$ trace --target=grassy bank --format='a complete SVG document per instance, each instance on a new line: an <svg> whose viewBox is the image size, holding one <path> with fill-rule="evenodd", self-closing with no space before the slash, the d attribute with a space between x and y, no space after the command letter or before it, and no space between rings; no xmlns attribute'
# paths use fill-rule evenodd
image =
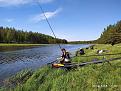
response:
<svg viewBox="0 0 121 91"><path fill-rule="evenodd" d="M6 85L5 88L1 88L1 91L121 91L121 60L116 60L111 62L111 66L110 64L106 62L102 64L95 64L87 65L83 67L79 67L75 69L73 69L69 71L61 69L53 69L49 66L46 66L34 72L28 71L23 71L15 76L5 81ZM120 53L121 53L121 44L117 45L113 45L115 46L107 45L96 45L94 48L94 50L89 49L85 49L86 54L84 55L72 58L72 61L78 63L83 62L90 61L94 59L101 59L105 58L107 59L119 57L121 56L121 54L117 54ZM97 50L101 50L99 49L103 49L108 51L103 53L105 55L107 56L99 56L96 54ZM106 55L106 54L110 54L111 55Z"/></svg>
<svg viewBox="0 0 121 91"><path fill-rule="evenodd" d="M0 47L9 46L7 47L11 46L9 47L14 46L19 46L17 47L22 46L36 46L47 45L45 44L8 44L0 43Z"/></svg>

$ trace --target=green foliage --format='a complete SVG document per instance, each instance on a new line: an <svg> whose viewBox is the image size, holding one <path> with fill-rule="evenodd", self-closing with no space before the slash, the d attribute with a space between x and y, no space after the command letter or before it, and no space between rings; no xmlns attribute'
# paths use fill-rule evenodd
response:
<svg viewBox="0 0 121 91"><path fill-rule="evenodd" d="M0 43L27 43L42 44L50 44L63 43L67 43L67 40L63 39L54 38L54 37L47 35L36 32L32 32L32 31L29 32L21 30L16 30L15 28L11 28L5 27L7 28L0 27Z"/></svg>
<svg viewBox="0 0 121 91"><path fill-rule="evenodd" d="M7 44L9 43L0 43L0 47L20 47L20 46L24 47L33 46L44 46L49 44L21 44L11 43Z"/></svg>
<svg viewBox="0 0 121 91"><path fill-rule="evenodd" d="M108 27L104 29L104 31L101 35L99 39L98 38L97 43L110 44L114 45L115 44L121 43L121 21L117 22L117 23L113 25L109 25Z"/></svg>
<svg viewBox="0 0 121 91"><path fill-rule="evenodd" d="M67 43L74 44L92 44L96 43L96 40L93 40L89 41L71 41Z"/></svg>
<svg viewBox="0 0 121 91"><path fill-rule="evenodd" d="M13 87L17 85L25 83L33 73L32 70L26 70L28 69L24 70L16 74L16 75L9 78L4 81L5 86L8 87Z"/></svg>

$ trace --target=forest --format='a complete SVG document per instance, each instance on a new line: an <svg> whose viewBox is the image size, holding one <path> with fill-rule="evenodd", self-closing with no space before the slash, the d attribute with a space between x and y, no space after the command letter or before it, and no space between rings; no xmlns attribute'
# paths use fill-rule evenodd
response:
<svg viewBox="0 0 121 91"><path fill-rule="evenodd" d="M36 32L29 31L29 32L21 30L17 30L14 28L9 28L7 27L5 28L1 26L0 29L0 43L26 43L30 44L28 43L37 44L52 44L61 43L66 44L67 42L67 40L63 39L55 38L51 36Z"/></svg>
<svg viewBox="0 0 121 91"><path fill-rule="evenodd" d="M104 32L101 34L100 38L96 40L96 43L111 44L116 44L121 43L121 21L119 21L115 24L107 26L107 28L104 28Z"/></svg>

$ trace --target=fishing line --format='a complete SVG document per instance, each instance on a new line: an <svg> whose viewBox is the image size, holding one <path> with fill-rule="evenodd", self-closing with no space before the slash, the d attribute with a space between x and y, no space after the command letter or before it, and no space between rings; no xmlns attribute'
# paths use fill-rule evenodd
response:
<svg viewBox="0 0 121 91"><path fill-rule="evenodd" d="M41 2L40 4L41 1L41 0L40 1L40 2L39 1L36 1L37 4L41 10L43 14L48 25L51 31L55 38L56 40L57 38L51 25L46 15L45 16L45 11L43 9L41 5ZM57 43L60 49L62 49L61 45L58 43Z"/></svg>

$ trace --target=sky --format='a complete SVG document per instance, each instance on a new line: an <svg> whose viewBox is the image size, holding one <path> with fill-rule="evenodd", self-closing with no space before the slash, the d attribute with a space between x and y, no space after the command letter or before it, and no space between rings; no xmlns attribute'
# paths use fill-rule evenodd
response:
<svg viewBox="0 0 121 91"><path fill-rule="evenodd" d="M40 3L42 7L45 12L45 14L49 21L57 37L62 39L66 39L69 41L75 41L94 40L98 38L99 38L105 27L106 27L110 24L113 24L120 20L121 20L121 0L10 0L0 0L0 26L9 27L14 27L14 28L26 31L30 31L37 32L45 34L52 35L53 36L51 31L46 21L40 8L37 3L38 2Z"/></svg>

